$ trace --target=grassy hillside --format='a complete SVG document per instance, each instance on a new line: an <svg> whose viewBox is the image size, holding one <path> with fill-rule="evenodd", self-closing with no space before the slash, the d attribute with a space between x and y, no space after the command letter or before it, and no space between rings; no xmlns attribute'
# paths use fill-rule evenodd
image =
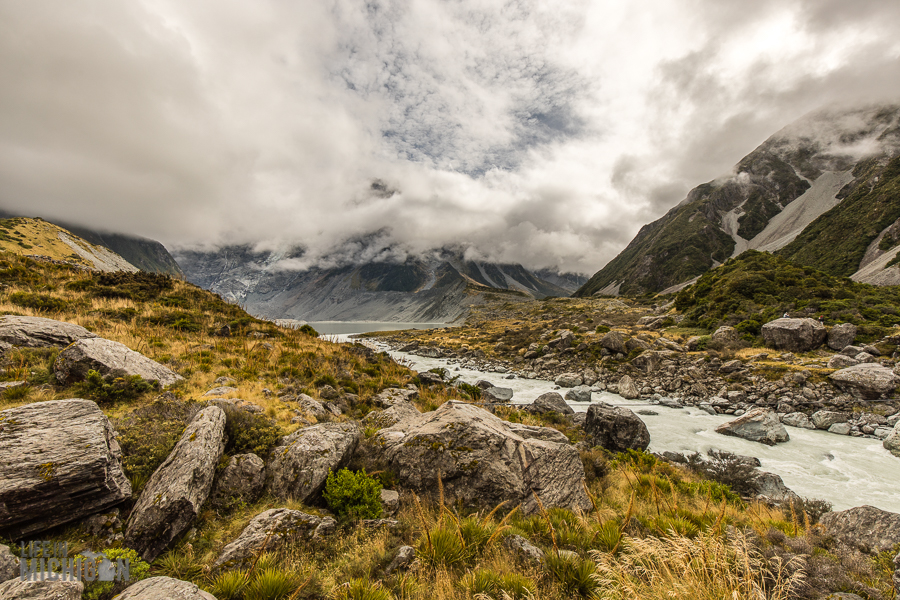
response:
<svg viewBox="0 0 900 600"><path fill-rule="evenodd" d="M27 255L39 255L46 256L55 260L69 261L93 269L93 263L84 258L74 251L72 247L62 241L59 237L59 233L68 234L67 230L41 219L21 218L0 219L0 250L14 254ZM86 250L93 250L92 245L83 240L77 241Z"/></svg>

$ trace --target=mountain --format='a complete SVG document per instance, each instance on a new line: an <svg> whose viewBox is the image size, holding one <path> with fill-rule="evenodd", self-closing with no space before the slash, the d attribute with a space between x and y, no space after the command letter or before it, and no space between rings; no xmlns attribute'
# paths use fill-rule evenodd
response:
<svg viewBox="0 0 900 600"><path fill-rule="evenodd" d="M736 165L732 174L694 188L685 199L661 218L643 227L629 245L576 292L576 296L674 291L730 258L750 249L774 252L799 264L808 265L834 275L851 276L863 282L900 283L900 269L887 266L900 249L900 198L897 175L900 146L900 105L883 105L849 109L826 109L811 113L773 135Z"/></svg>
<svg viewBox="0 0 900 600"><path fill-rule="evenodd" d="M119 233L102 232L55 219L50 220L64 230L79 237L92 245L106 248L123 258L136 268L143 271L167 274L181 279L184 275L179 265L164 246L160 242L136 236ZM12 218L25 216L0 209L0 218Z"/></svg>
<svg viewBox="0 0 900 600"><path fill-rule="evenodd" d="M299 270L284 268L285 261L302 257L301 249L285 253L255 252L248 246L230 246L215 252L176 251L175 255L189 281L219 294L227 300L238 303L254 314L273 319L288 318L312 321L335 320L360 320L426 322L448 322L463 316L471 305L480 303L489 295L500 295L511 299L542 298L550 296L567 296L577 287L564 277L559 279L566 287L545 280L517 264L500 264L466 260L459 252L443 251L429 257L409 258L404 263L378 262L330 268L314 268Z"/></svg>

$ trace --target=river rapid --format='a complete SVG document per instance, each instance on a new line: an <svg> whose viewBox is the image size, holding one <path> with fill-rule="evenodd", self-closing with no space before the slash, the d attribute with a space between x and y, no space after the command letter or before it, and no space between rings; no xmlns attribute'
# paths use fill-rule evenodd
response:
<svg viewBox="0 0 900 600"><path fill-rule="evenodd" d="M803 497L829 500L836 511L863 505L871 505L888 511L900 513L900 459L891 455L878 440L837 435L823 431L787 427L791 440L771 447L758 443L714 433L717 426L734 418L730 415L712 415L693 407L674 409L638 400L626 400L617 394L594 392L591 403L604 402L633 409L648 408L659 414L655 416L638 415L646 424L651 436L650 451L701 452L716 449L759 458L763 469L780 475L787 486ZM463 368L451 360L426 358L392 350L380 343L366 340L366 344L388 352L396 360L417 371L443 367L469 384L484 378L497 386L511 388L514 393L512 404L529 404L538 396L546 392L556 390L564 394L551 380L505 379L508 375L501 373L489 373ZM330 341L351 342L349 334L327 336ZM568 403L577 412L586 412L590 403Z"/></svg>

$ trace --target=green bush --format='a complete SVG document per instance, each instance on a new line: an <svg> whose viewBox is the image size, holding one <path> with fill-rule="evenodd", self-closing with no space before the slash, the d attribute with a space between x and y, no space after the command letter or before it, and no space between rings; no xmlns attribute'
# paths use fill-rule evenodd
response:
<svg viewBox="0 0 900 600"><path fill-rule="evenodd" d="M273 567L264 569L256 575L253 581L248 585L244 594L244 600L285 600L293 594L300 585L296 576L290 572L278 569Z"/></svg>
<svg viewBox="0 0 900 600"><path fill-rule="evenodd" d="M82 600L105 600L113 597L115 593L123 591L128 586L136 582L147 578L150 574L150 567L135 550L128 548L113 548L103 552L112 563L116 563L117 559L122 559L128 561L128 581L119 582L101 581L85 582L85 587L82 596Z"/></svg>
<svg viewBox="0 0 900 600"><path fill-rule="evenodd" d="M235 407L226 405L222 407L226 414L226 423L225 430L227 437L225 453L231 456L244 453L253 453L264 459L283 436L284 432L279 425L263 414L250 413Z"/></svg>
<svg viewBox="0 0 900 600"><path fill-rule="evenodd" d="M374 519L380 517L382 510L380 498L381 484L377 479L366 474L365 470L354 472L345 468L335 473L330 471L327 478L323 497L329 506L341 520L358 519Z"/></svg>
<svg viewBox="0 0 900 600"><path fill-rule="evenodd" d="M88 371L84 382L75 386L79 394L96 401L101 404L132 400L143 394L157 389L158 385L147 381L137 375L106 379L97 371L92 369Z"/></svg>
<svg viewBox="0 0 900 600"><path fill-rule="evenodd" d="M334 593L335 600L393 600L393 596L388 590L384 589L380 583L371 581L368 579L354 578L339 587Z"/></svg>
<svg viewBox="0 0 900 600"><path fill-rule="evenodd" d="M311 326L307 324L305 324L298 329L299 332L311 337L318 337L319 333Z"/></svg>
<svg viewBox="0 0 900 600"><path fill-rule="evenodd" d="M68 302L59 298L44 294L21 292L15 292L9 295L9 301L13 304L23 307L41 311L58 312L67 308Z"/></svg>

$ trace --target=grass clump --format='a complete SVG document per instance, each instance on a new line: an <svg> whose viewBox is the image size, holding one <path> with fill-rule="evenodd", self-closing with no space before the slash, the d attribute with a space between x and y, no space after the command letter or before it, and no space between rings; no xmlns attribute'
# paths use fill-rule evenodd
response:
<svg viewBox="0 0 900 600"><path fill-rule="evenodd" d="M354 472L344 468L335 473L329 472L326 482L323 498L341 521L367 519L376 519L381 516L382 510L380 496L382 485L377 478L367 475L364 469L358 472Z"/></svg>
<svg viewBox="0 0 900 600"><path fill-rule="evenodd" d="M47 294L24 292L15 292L9 295L9 301L13 304L25 308L29 308L41 312L59 312L66 309L69 304L67 301Z"/></svg>

